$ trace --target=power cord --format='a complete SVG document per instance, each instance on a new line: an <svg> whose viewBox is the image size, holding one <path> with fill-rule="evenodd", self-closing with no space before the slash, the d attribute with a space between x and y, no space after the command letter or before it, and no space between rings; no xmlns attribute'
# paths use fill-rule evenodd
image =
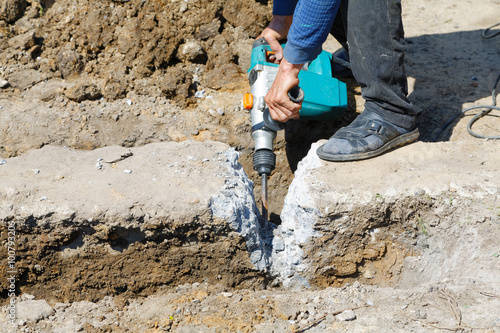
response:
<svg viewBox="0 0 500 333"><path fill-rule="evenodd" d="M496 36L500 34L500 31L493 33L489 35L487 33L493 28L500 25L500 21L499 23L493 25L485 29L482 33L482 37L486 39L488 39Z"/></svg>
<svg viewBox="0 0 500 333"><path fill-rule="evenodd" d="M472 129L472 126L476 121L490 112L494 109L496 110L500 110L500 107L496 106L496 89L498 84L500 80L500 74L499 74L494 84L492 92L492 105L480 105L467 108L463 110L459 113L452 117L446 124L442 126L432 141L435 142L443 131L460 116L469 111L475 109L485 109L477 114L468 122L467 127L469 134L475 137L485 139L496 140L500 139L500 136L487 136L475 133ZM492 28L500 25L499 23L489 27L483 31L481 36L485 39L488 39L500 35L500 31L492 34L487 34Z"/></svg>

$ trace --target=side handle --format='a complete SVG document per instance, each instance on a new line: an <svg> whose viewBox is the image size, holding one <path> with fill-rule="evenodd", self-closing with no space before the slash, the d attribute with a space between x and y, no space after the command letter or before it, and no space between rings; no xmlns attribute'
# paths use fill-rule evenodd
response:
<svg viewBox="0 0 500 333"><path fill-rule="evenodd" d="M268 108L266 108L263 115L263 119L266 125L272 130L276 131L276 132L281 130L284 129L285 124L281 122L274 120L271 116ZM304 92L299 86L295 86L288 91L288 96L292 102L297 103L299 103L303 101L304 97Z"/></svg>

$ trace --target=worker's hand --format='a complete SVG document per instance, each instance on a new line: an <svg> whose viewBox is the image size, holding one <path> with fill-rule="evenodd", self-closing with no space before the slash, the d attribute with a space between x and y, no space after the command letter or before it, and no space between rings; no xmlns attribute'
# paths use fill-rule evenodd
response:
<svg viewBox="0 0 500 333"><path fill-rule="evenodd" d="M268 27L264 29L257 39L261 38L265 38L269 44L271 49L274 53L274 56L270 56L269 59L271 62L278 63L282 60L283 56L283 49L279 41L286 38L291 25L293 20L293 16L286 16L274 15Z"/></svg>
<svg viewBox="0 0 500 333"><path fill-rule="evenodd" d="M302 106L302 102L298 103L292 102L288 96L288 91L299 84L298 74L303 65L303 64L296 65L290 63L283 57L279 67L278 73L269 91L265 97L265 101L269 109L270 114L273 119L281 122L285 122L291 119L298 119L300 115L299 112Z"/></svg>

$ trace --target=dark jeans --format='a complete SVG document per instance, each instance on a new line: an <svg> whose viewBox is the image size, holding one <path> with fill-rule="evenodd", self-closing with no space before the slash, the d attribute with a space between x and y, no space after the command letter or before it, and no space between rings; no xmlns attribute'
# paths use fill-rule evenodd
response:
<svg viewBox="0 0 500 333"><path fill-rule="evenodd" d="M343 0L331 30L331 34L348 50L353 76L361 87L362 95L365 100L365 109L373 111L395 125L408 129L414 129L416 125L416 118L420 110L407 100L408 88L404 65L404 33L401 15L401 0Z"/></svg>

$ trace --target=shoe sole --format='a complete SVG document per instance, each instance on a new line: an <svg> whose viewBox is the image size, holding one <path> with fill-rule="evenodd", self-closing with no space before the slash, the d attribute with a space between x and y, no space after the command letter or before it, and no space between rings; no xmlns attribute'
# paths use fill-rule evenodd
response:
<svg viewBox="0 0 500 333"><path fill-rule="evenodd" d="M356 161L361 160L367 159L378 156L389 150L412 142L419 138L419 131L417 127L414 131L400 135L397 137L389 141L381 147L375 150L363 153L349 154L333 154L325 153L322 149L324 145L318 148L316 153L321 159L334 162Z"/></svg>

